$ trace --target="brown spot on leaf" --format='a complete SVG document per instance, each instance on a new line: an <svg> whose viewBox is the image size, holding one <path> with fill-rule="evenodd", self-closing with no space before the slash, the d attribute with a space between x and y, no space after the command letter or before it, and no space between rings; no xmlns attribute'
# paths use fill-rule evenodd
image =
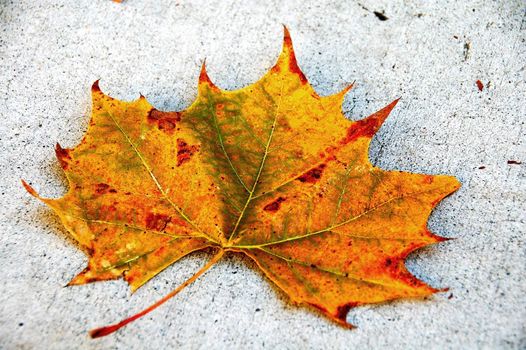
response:
<svg viewBox="0 0 526 350"><path fill-rule="evenodd" d="M280 209L281 203L285 201L286 199L287 198L279 197L272 202L266 205L263 209L264 210L270 212L276 212Z"/></svg>
<svg viewBox="0 0 526 350"><path fill-rule="evenodd" d="M163 231L171 220L171 217L167 215L163 214L159 214L149 213L146 218L146 228L152 230L159 231Z"/></svg>
<svg viewBox="0 0 526 350"><path fill-rule="evenodd" d="M429 184L433 183L434 179L433 176L429 175L425 175L423 179L423 183L428 184Z"/></svg>
<svg viewBox="0 0 526 350"><path fill-rule="evenodd" d="M350 309L358 305L357 304L356 302L352 302L338 306L336 315L335 316L339 319L343 321L346 321L346 317Z"/></svg>
<svg viewBox="0 0 526 350"><path fill-rule="evenodd" d="M181 119L180 112L163 112L156 109L152 108L148 114L147 117L148 122L157 124L158 129L165 132L172 134L177 124Z"/></svg>
<svg viewBox="0 0 526 350"><path fill-rule="evenodd" d="M109 218L116 219L116 215L120 215L115 213L117 213L117 209L115 205L113 204L110 205L101 205L100 210L100 214L101 212L102 216L109 219Z"/></svg>
<svg viewBox="0 0 526 350"><path fill-rule="evenodd" d="M294 154L297 159L303 159L304 155L304 154L303 150L299 149L294 151Z"/></svg>
<svg viewBox="0 0 526 350"><path fill-rule="evenodd" d="M199 150L199 147L194 145L191 146L186 143L183 139L177 139L177 166L180 166L186 162L189 161L192 155Z"/></svg>
<svg viewBox="0 0 526 350"><path fill-rule="evenodd" d="M384 266L386 272L393 276L398 276L400 271L400 262L403 261L403 258L397 257L387 257L383 262L383 268Z"/></svg>
<svg viewBox="0 0 526 350"><path fill-rule="evenodd" d="M323 169L327 166L324 164L320 164L320 165L308 171L302 175L297 178L300 182L307 183L315 183L321 178L323 171Z"/></svg>
<svg viewBox="0 0 526 350"><path fill-rule="evenodd" d="M71 159L70 151L69 149L65 149L60 146L61 145L57 143L55 149L56 156L60 163L63 170L67 170L69 166L69 162L72 158Z"/></svg>
<svg viewBox="0 0 526 350"><path fill-rule="evenodd" d="M101 195L107 193L110 188L110 187L108 184L104 183L100 183L95 185L95 193Z"/></svg>

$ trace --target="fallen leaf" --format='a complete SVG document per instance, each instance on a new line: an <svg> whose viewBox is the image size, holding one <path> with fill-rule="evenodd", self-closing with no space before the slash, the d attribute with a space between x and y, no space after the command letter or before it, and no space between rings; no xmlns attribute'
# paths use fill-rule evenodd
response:
<svg viewBox="0 0 526 350"><path fill-rule="evenodd" d="M134 102L119 101L102 93L97 82L92 87L93 107L89 128L81 144L71 150L56 146L56 154L69 182L69 191L60 199L43 199L24 181L26 189L53 209L71 234L89 254L89 265L68 284L74 285L123 277L134 291L164 269L191 252L206 249L218 250L211 261L181 286L151 307L117 324L92 331L93 338L109 334L159 306L201 275L227 252L243 253L252 258L265 274L295 302L311 305L339 324L351 328L345 317L352 307L401 298L426 296L439 291L416 278L405 267L404 260L413 250L444 240L427 229L428 216L437 203L461 186L454 177L386 171L372 165L367 157L370 141L396 104L397 100L363 120L351 121L345 118L341 109L344 96L351 86L334 95L322 97L316 93L297 64L289 33L285 28L283 48L276 65L256 83L235 91L223 91L211 82L203 65L199 80L197 98L188 109L178 112L164 112L156 109L142 96Z"/></svg>

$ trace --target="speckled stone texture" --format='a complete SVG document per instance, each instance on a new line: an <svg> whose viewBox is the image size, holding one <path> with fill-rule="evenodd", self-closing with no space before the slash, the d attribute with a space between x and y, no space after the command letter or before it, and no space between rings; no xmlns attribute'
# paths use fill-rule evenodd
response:
<svg viewBox="0 0 526 350"><path fill-rule="evenodd" d="M250 348L285 349L334 348L363 349L526 348L525 148L526 90L525 4L522 0L482 1L388 1L247 1L163 1L127 0L120 4L107 0L50 1L0 0L0 194L0 349L71 349ZM407 264L414 274L434 286L451 288L426 300L402 301L353 309L348 319L359 327L349 332L309 309L292 305L284 294L270 284L247 258L230 256L160 309L112 336L90 340L86 330L119 320L154 302L194 273L208 257L203 253L195 254L167 269L132 296L123 280L66 288L65 284L85 266L87 260L52 212L26 193L19 181L23 177L45 196L60 196L67 187L52 148L57 141L67 148L77 145L86 129L90 111L90 85L100 77L102 91L118 99L133 100L142 92L160 110L183 110L195 97L199 66L206 56L210 77L222 88L236 89L256 81L274 62L281 48L282 23L291 30L300 66L320 94L331 94L355 80L358 86L348 94L344 110L350 118L362 118L401 96L402 100L373 141L370 156L373 163L384 168L458 176L464 187L441 203L431 217L430 226L437 234L458 238L412 254Z"/></svg>

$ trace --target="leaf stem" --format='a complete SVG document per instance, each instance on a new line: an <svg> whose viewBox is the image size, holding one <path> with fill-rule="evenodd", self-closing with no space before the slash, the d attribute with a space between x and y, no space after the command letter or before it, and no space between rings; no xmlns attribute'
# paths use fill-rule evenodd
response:
<svg viewBox="0 0 526 350"><path fill-rule="evenodd" d="M117 331L118 330L130 323L154 310L176 295L187 286L194 282L198 278L208 270L215 264L219 261L224 254L224 250L222 248L211 260L191 277L178 287L164 297L140 312L121 321L115 324L107 326L94 329L89 332L89 333L92 338L97 338L105 336Z"/></svg>

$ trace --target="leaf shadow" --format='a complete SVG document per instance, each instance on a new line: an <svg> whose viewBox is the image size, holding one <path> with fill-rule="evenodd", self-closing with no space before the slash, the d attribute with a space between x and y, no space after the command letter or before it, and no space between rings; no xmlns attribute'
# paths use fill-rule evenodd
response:
<svg viewBox="0 0 526 350"><path fill-rule="evenodd" d="M65 227L62 224L58 216L50 209L42 205L35 210L33 216L37 222L33 222L34 227L38 227L40 231L45 233L57 240L57 246L71 251L66 254L76 254L82 262L78 264L75 262L79 259L68 259L69 263L72 264L72 270L77 272L69 273L64 273L66 280L64 282L64 286L72 278L84 269L88 261L88 250L80 245L69 233ZM81 251L85 254L80 254ZM68 268L67 271L71 271Z"/></svg>
<svg viewBox="0 0 526 350"><path fill-rule="evenodd" d="M57 245L66 249L76 252L82 252L85 254L80 254L82 262L79 266L74 266L75 273L68 277L70 279L84 268L87 264L88 250L77 242L71 235L62 223L58 215L54 213L52 209L47 206L36 198L30 198L38 203L28 213L32 218L30 226L37 228L43 233L50 235L56 240ZM44 197L48 197L48 192L50 198L58 198L68 191L69 185L68 181L64 173L57 160L52 158L43 162L41 166L48 175L49 180L43 183L48 184L52 183L55 186L47 186L53 188L51 192L47 191L45 187L39 184L38 187L43 188ZM75 261L68 259L71 262Z"/></svg>

